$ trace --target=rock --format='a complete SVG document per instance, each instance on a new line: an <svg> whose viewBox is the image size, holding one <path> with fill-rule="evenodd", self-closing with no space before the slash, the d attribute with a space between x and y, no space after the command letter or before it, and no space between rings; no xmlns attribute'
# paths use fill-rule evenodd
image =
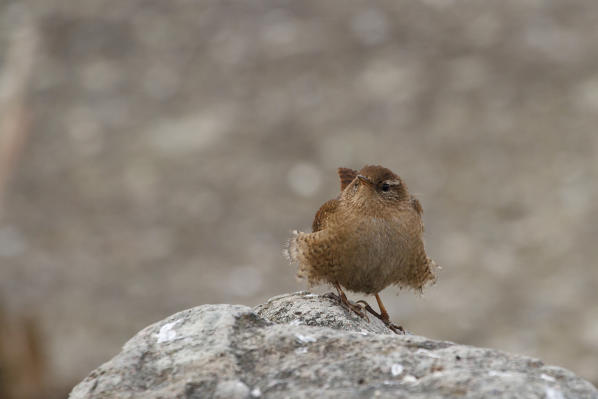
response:
<svg viewBox="0 0 598 399"><path fill-rule="evenodd" d="M203 305L177 313L144 329L127 342L119 354L95 370L72 390L70 399L95 398L353 398L438 398L453 397L476 398L598 398L598 391L591 384L565 369L544 365L540 360L493 350L433 340L414 335L395 335L375 318L368 322L346 311L331 299L304 292L275 297L254 309L239 305Z"/></svg>
<svg viewBox="0 0 598 399"><path fill-rule="evenodd" d="M294 294L286 294L271 298L266 304L257 306L254 310L258 315L272 322L279 324L287 324L293 326L304 325L330 328L364 333L368 332L380 334L394 334L377 318L371 316L369 322L338 305L336 301L328 298L307 292L301 292Z"/></svg>

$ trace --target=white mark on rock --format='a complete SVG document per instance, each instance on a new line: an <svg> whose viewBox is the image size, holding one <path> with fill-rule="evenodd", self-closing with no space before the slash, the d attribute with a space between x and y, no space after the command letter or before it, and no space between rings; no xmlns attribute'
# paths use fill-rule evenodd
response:
<svg viewBox="0 0 598 399"><path fill-rule="evenodd" d="M301 321L302 320L297 319L293 320L288 324L291 326L296 326L305 324Z"/></svg>
<svg viewBox="0 0 598 399"><path fill-rule="evenodd" d="M311 293L310 294L306 294L305 297L306 298L311 298L318 297L319 295Z"/></svg>
<svg viewBox="0 0 598 399"><path fill-rule="evenodd" d="M259 387L255 387L250 393L251 397L256 398L261 397L262 393Z"/></svg>
<svg viewBox="0 0 598 399"><path fill-rule="evenodd" d="M546 399L565 399L564 396L561 391L550 387L546 387L545 389Z"/></svg>
<svg viewBox="0 0 598 399"><path fill-rule="evenodd" d="M296 337L300 342L305 343L311 343L316 342L316 339L313 337L309 336L305 336L301 334L295 334Z"/></svg>
<svg viewBox="0 0 598 399"><path fill-rule="evenodd" d="M516 375L512 373L498 371L492 370L488 372L488 375L491 377L510 378L516 377Z"/></svg>
<svg viewBox="0 0 598 399"><path fill-rule="evenodd" d="M172 328L177 324L178 324L180 320L178 320L173 322L169 323L166 324L161 327L159 332L157 335L157 343L169 342L175 339L177 334L175 330Z"/></svg>
<svg viewBox="0 0 598 399"><path fill-rule="evenodd" d="M549 375L542 373L540 376L541 379L551 382L555 382L556 380L555 378Z"/></svg>
<svg viewBox="0 0 598 399"><path fill-rule="evenodd" d="M418 382L416 377L412 375L405 375L402 380L405 382L410 383L416 383Z"/></svg>
<svg viewBox="0 0 598 399"><path fill-rule="evenodd" d="M296 354L303 354L307 353L308 349L305 347L299 347L301 348L297 348L295 351Z"/></svg>
<svg viewBox="0 0 598 399"><path fill-rule="evenodd" d="M239 380L229 380L227 381L223 381L218 383L215 390L213 397L216 399L246 399L250 395L250 391L248 386Z"/></svg>
<svg viewBox="0 0 598 399"><path fill-rule="evenodd" d="M427 357L439 359L442 357L428 350L422 348L418 348L415 353L418 354L427 356Z"/></svg>
<svg viewBox="0 0 598 399"><path fill-rule="evenodd" d="M360 335L367 336L369 333L367 331L363 330L359 332Z"/></svg>
<svg viewBox="0 0 598 399"><path fill-rule="evenodd" d="M399 375L404 371L404 367L400 364L393 364L391 368L391 375L395 377Z"/></svg>

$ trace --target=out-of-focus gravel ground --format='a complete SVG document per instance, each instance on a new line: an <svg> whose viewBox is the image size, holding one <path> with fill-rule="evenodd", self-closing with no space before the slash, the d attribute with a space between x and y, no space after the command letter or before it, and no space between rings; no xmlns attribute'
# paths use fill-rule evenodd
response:
<svg viewBox="0 0 598 399"><path fill-rule="evenodd" d="M24 103L28 135L5 190L0 227L0 285L3 307L37 316L42 326L54 384L71 385L114 354L135 331L178 310L206 303L259 304L271 296L304 288L280 252L292 229L308 230L318 205L338 194L336 167L379 163L399 173L424 204L427 252L443 267L438 283L420 296L390 288L382 294L392 317L417 334L536 356L598 381L598 1L545 2L516 0L496 2L432 0L418 1L132 1L4 0L0 5L0 82L11 83L11 48L35 47Z"/></svg>

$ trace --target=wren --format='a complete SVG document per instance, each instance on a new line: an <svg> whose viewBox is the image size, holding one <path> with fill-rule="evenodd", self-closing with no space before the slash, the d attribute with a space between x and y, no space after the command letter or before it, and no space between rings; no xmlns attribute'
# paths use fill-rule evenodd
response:
<svg viewBox="0 0 598 399"><path fill-rule="evenodd" d="M333 294L342 304L361 316L367 319L364 309L376 316L395 332L404 332L403 328L392 323L379 295L380 291L391 285L419 290L436 280L436 263L428 257L425 251L422 237L424 229L422 218L423 209L419 201L410 193L402 179L387 168L367 165L359 171L346 168L338 168L342 192L336 198L325 202L316 213L312 226L312 233L295 232L288 244L287 254L291 261L298 265L298 277L307 279L310 285L330 283L338 290L338 297ZM375 295L381 313L375 312L365 301L349 302L341 287L353 292Z"/></svg>

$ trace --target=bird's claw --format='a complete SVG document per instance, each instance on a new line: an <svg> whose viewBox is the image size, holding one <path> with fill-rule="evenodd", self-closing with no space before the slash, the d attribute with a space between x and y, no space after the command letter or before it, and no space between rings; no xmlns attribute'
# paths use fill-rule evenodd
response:
<svg viewBox="0 0 598 399"><path fill-rule="evenodd" d="M323 296L334 300L339 302L343 306L350 311L355 313L362 318L370 322L369 318L364 311L364 307L358 304L361 301L354 303L350 301L344 296L340 296L331 292L328 293L323 295Z"/></svg>
<svg viewBox="0 0 598 399"><path fill-rule="evenodd" d="M358 304L353 302L347 301L346 306L351 310L369 323L369 318L364 310L364 308Z"/></svg>
<svg viewBox="0 0 598 399"><path fill-rule="evenodd" d="M384 318L381 314L377 313L365 300L360 300L356 302L363 304L363 308L372 314L383 322L386 326L388 328L395 333L400 335L404 335L406 333L403 327L395 324L391 322L388 318Z"/></svg>
<svg viewBox="0 0 598 399"><path fill-rule="evenodd" d="M389 321L385 321L387 322L384 322L387 327L388 328L396 334L400 335L404 335L407 333L406 332L402 326L398 325L395 324Z"/></svg>

